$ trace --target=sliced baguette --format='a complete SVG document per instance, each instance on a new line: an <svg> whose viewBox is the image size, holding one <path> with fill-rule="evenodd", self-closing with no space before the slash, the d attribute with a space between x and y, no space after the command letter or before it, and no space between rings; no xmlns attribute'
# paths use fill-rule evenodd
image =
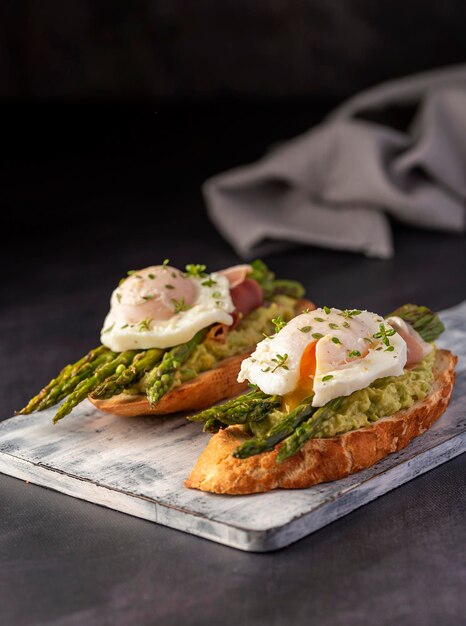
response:
<svg viewBox="0 0 466 626"><path fill-rule="evenodd" d="M240 383L236 380L242 361L250 355L251 351L228 358L220 362L217 367L202 373L192 380L181 385L165 395L155 407L151 407L145 395L120 394L109 399L101 400L89 397L90 401L100 410L120 416L133 416L153 414L162 415L187 410L200 410L213 405L223 399L237 395L247 388L247 383Z"/></svg>
<svg viewBox="0 0 466 626"><path fill-rule="evenodd" d="M457 357L448 351L438 349L434 367L434 380L430 391L424 400L418 402L409 409L379 420L369 427L359 429L332 438L310 439L298 453L281 464L275 463L278 449L242 460L234 458L232 454L235 448L249 437L240 426L231 426L213 435L185 483L186 487L222 494L246 494L264 492L279 488L290 489L307 487L320 483L339 479L371 466L389 454L407 446L413 438L426 431L444 412L449 402L454 382Z"/></svg>
<svg viewBox="0 0 466 626"><path fill-rule="evenodd" d="M213 369L202 373L192 380L182 384L165 395L155 407L151 407L145 395L120 394L108 399L95 399L89 396L89 400L101 411L120 416L135 416L152 414L157 415L163 415L183 411L191 411L204 409L224 399L234 397L247 389L248 383L237 383L237 377L242 361L249 356L255 347L250 350L228 358L222 361ZM298 299L294 308L297 315L305 309L315 310L315 305L307 299Z"/></svg>

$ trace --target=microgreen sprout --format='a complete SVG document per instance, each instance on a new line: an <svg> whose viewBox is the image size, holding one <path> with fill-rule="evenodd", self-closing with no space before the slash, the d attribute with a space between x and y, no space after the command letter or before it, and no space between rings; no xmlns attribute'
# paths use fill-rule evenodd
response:
<svg viewBox="0 0 466 626"><path fill-rule="evenodd" d="M202 286L211 287L212 287L217 284L217 281L213 280L210 276L209 278L201 283Z"/></svg>
<svg viewBox="0 0 466 626"><path fill-rule="evenodd" d="M202 264L189 264L185 266L186 272L187 275L192 277L201 278L206 276L205 269L206 271L206 266Z"/></svg>
<svg viewBox="0 0 466 626"><path fill-rule="evenodd" d="M138 331L143 332L150 331L151 329L152 318L148 317L140 321L138 325Z"/></svg>
<svg viewBox="0 0 466 626"><path fill-rule="evenodd" d="M381 341L385 346L389 346L390 342L389 337L393 336L394 335L396 331L394 329L386 328L384 324L382 322L379 326L380 332L373 334L373 338L381 339Z"/></svg>
<svg viewBox="0 0 466 626"><path fill-rule="evenodd" d="M277 333L288 324L284 321L281 315L278 315L277 317L271 320L272 322L275 326L275 332Z"/></svg>
<svg viewBox="0 0 466 626"><path fill-rule="evenodd" d="M191 307L187 305L184 299L185 298L182 298L178 300L174 299L171 299L172 302L174 306L174 310L175 314L177 314L183 311L189 310Z"/></svg>
<svg viewBox="0 0 466 626"><path fill-rule="evenodd" d="M281 355L277 353L275 358L270 359L276 364L272 371L273 374L277 369L282 368L286 370L290 369L287 367L286 362L288 358L288 354Z"/></svg>
<svg viewBox="0 0 466 626"><path fill-rule="evenodd" d="M344 309L341 313L337 314L344 317L347 319L351 318L360 314L361 314L361 311L356 309L352 310L348 309Z"/></svg>

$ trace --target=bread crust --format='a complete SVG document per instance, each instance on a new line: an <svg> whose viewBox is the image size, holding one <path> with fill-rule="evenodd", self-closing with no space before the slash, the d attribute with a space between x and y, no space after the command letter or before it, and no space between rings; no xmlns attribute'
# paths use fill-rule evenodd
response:
<svg viewBox="0 0 466 626"><path fill-rule="evenodd" d="M307 441L298 453L281 464L275 463L279 445L275 450L242 460L232 457L232 451L248 437L240 426L232 426L220 431L211 438L185 483L186 487L222 494L248 494L268 491L279 488L290 489L309 487L318 483L336 480L371 466L389 454L405 447L417 436L426 431L444 412L450 400L455 378L456 356L445 350L438 350L434 366L434 379L431 389L425 399L416 403L409 409L400 411L389 417L382 418L372 425L331 438L312 439Z"/></svg>
<svg viewBox="0 0 466 626"><path fill-rule="evenodd" d="M218 363L216 367L200 374L194 379L183 384L164 395L155 407L151 407L145 395L120 394L107 399L96 399L89 396L89 400L101 411L119 416L162 415L183 411L202 410L222 400L236 396L247 389L248 383L237 383L237 377L242 361L252 353L254 349L228 358ZM298 299L294 308L297 315L307 308L315 310L315 304L306 299Z"/></svg>
<svg viewBox="0 0 466 626"><path fill-rule="evenodd" d="M109 399L101 400L89 397L90 401L100 410L119 416L161 415L188 410L200 410L213 405L223 399L237 395L247 388L247 382L239 384L236 380L242 361L250 355L251 351L222 360L214 369L203 372L194 379L184 383L162 397L156 407L151 407L145 395L120 394Z"/></svg>

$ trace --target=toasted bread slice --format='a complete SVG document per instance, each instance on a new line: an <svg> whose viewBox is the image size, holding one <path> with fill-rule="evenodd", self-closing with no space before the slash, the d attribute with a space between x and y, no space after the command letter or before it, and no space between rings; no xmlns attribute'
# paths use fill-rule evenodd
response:
<svg viewBox="0 0 466 626"><path fill-rule="evenodd" d="M182 384L165 395L155 407L151 407L145 395L120 394L109 399L101 399L88 398L99 410L119 416L158 415L163 415L181 411L191 411L204 409L224 399L233 397L248 388L248 382L238 383L237 377L242 361L249 356L255 347L249 351L224 359L213 369L202 373L192 380ZM306 299L298 299L294 308L297 315L307 308L315 310L315 304Z"/></svg>
<svg viewBox="0 0 466 626"><path fill-rule="evenodd" d="M90 401L100 410L120 416L132 416L153 414L162 415L187 410L200 410L212 405L223 399L232 397L239 394L247 388L247 383L240 383L236 380L242 361L250 355L251 351L228 358L220 362L217 367L202 373L192 380L182 384L165 395L155 407L151 407L145 395L120 394L111 398L102 400L89 397Z"/></svg>
<svg viewBox="0 0 466 626"><path fill-rule="evenodd" d="M407 410L400 411L389 417L382 418L372 425L331 438L312 439L307 441L298 453L281 464L275 463L278 449L242 460L232 457L233 450L249 437L240 426L231 426L213 435L185 483L187 487L222 494L247 494L267 491L279 488L304 488L320 483L339 479L371 466L389 454L407 446L413 438L426 431L444 412L449 402L454 382L457 357L448 351L438 349L434 367L434 381L427 396Z"/></svg>

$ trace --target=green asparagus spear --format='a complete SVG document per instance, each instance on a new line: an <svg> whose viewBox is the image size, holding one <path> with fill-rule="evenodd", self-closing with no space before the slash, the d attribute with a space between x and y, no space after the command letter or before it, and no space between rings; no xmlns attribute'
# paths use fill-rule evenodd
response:
<svg viewBox="0 0 466 626"><path fill-rule="evenodd" d="M314 436L320 426L333 415L333 413L341 404L344 398L340 397L329 402L324 406L314 410L314 413L305 422L298 426L290 436L285 440L278 453L277 458L277 462L279 463L296 454L306 441Z"/></svg>
<svg viewBox="0 0 466 626"><path fill-rule="evenodd" d="M253 391L238 397L231 399L225 403L210 407L200 412L190 416L189 415L187 420L199 422L203 421L206 422L210 419L215 419L222 420L222 416L231 414L238 410L241 410L240 407L245 405L252 406L253 401L260 400L270 397L259 390L253 390Z"/></svg>
<svg viewBox="0 0 466 626"><path fill-rule="evenodd" d="M136 382L148 371L154 367L162 358L164 351L159 349L149 349L137 354L130 366L125 369L121 372L117 371L113 375L109 377L92 392L92 397L102 399L109 398L120 393L130 385Z"/></svg>
<svg viewBox="0 0 466 626"><path fill-rule="evenodd" d="M265 438L252 438L240 446L233 452L233 456L237 458L242 459L268 451L273 450L278 443L293 433L300 424L316 410L312 405L312 397L308 397L275 426L271 429Z"/></svg>
<svg viewBox="0 0 466 626"><path fill-rule="evenodd" d="M116 353L112 352L108 350L108 351L100 355L92 361L84 364L77 370L77 373L61 383L55 386L51 391L48 396L43 399L37 410L42 411L56 404L68 395L84 380L90 377L95 370L103 364L108 362L116 357Z"/></svg>
<svg viewBox="0 0 466 626"><path fill-rule="evenodd" d="M70 378L75 375L83 365L93 360L103 352L109 350L103 346L99 346L98 348L92 350L74 364L70 364L65 366L57 377L51 380L36 396L31 399L25 407L18 412L18 414L28 414L36 410L43 401L48 397L50 393L57 385L65 383Z"/></svg>
<svg viewBox="0 0 466 626"><path fill-rule="evenodd" d="M259 283L263 291L265 298L269 298L273 293L273 282L275 278L275 274L270 270L262 260L258 259L251 262L252 272L249 276L257 282Z"/></svg>
<svg viewBox="0 0 466 626"><path fill-rule="evenodd" d="M132 362L138 351L134 350L129 350L119 354L111 361L100 366L91 377L81 381L65 402L62 405L54 417L53 422L55 423L71 412L73 408L83 400L103 381L108 377L114 374L119 365L127 366Z"/></svg>
<svg viewBox="0 0 466 626"><path fill-rule="evenodd" d="M266 417L271 411L280 405L281 398L277 396L271 396L261 399L250 399L246 401L238 403L229 410L218 414L216 419L226 425L241 424L260 421Z"/></svg>
<svg viewBox="0 0 466 626"><path fill-rule="evenodd" d="M226 428L228 426L219 421L215 418L209 418L205 423L203 428L203 432L208 432L215 433L222 429Z"/></svg>
<svg viewBox="0 0 466 626"><path fill-rule="evenodd" d="M291 280L281 279L277 279L272 281L272 290L273 295L278 294L282 294L298 299L303 297L305 293L305 289L302 284L297 281Z"/></svg>
<svg viewBox="0 0 466 626"><path fill-rule="evenodd" d="M269 396L258 390L255 390L247 394L234 398L223 404L212 407L192 416L187 416L190 421L205 421L203 432L218 432L218 430L223 429L232 424L240 424L259 421L267 416L269 412L278 406L281 400L278 396Z"/></svg>
<svg viewBox="0 0 466 626"><path fill-rule="evenodd" d="M208 327L197 332L192 339L188 342L175 347L165 353L160 364L153 369L149 374L146 383L146 394L151 406L154 407L166 393L170 390L174 383L176 373L191 355L196 347L202 342L208 331Z"/></svg>
<svg viewBox="0 0 466 626"><path fill-rule="evenodd" d="M17 412L17 414L29 414L36 410L41 403L54 388L63 381L67 380L71 373L73 366L70 364L65 366L56 378L51 380L40 392L29 401L27 405Z"/></svg>
<svg viewBox="0 0 466 626"><path fill-rule="evenodd" d="M257 259L251 263L252 271L249 277L257 281L263 290L264 296L267 299L276 294L281 294L288 295L297 299L302 297L305 292L303 285L297 281L281 279L276 279L274 274L266 265L262 260Z"/></svg>
<svg viewBox="0 0 466 626"><path fill-rule="evenodd" d="M426 307L412 304L405 304L386 317L395 316L401 317L404 321L410 324L421 336L425 341L430 342L435 341L443 332L445 328L438 315Z"/></svg>

